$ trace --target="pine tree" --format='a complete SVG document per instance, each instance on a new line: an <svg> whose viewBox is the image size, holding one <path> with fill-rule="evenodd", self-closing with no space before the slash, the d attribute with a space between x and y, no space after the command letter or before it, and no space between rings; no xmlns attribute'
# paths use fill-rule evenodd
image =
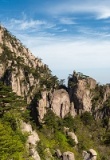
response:
<svg viewBox="0 0 110 160"><path fill-rule="evenodd" d="M3 85L3 84L4 83L0 82L0 115L1 115L5 114L3 113L11 109L19 109L25 105L24 101L22 97L16 95L16 93L12 92L12 90L10 86Z"/></svg>

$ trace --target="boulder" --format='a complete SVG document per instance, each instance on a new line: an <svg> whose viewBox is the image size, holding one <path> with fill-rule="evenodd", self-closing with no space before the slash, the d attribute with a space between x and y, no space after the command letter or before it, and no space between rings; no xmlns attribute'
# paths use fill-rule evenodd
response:
<svg viewBox="0 0 110 160"><path fill-rule="evenodd" d="M83 151L82 156L83 154L83 160L90 160L90 155L87 151Z"/></svg>
<svg viewBox="0 0 110 160"><path fill-rule="evenodd" d="M31 133L32 131L32 126L29 124L22 121L21 122L21 127L20 125L21 129L22 132L27 132Z"/></svg>
<svg viewBox="0 0 110 160"><path fill-rule="evenodd" d="M56 156L59 158L61 158L62 154L60 150L58 148L56 151Z"/></svg>
<svg viewBox="0 0 110 160"><path fill-rule="evenodd" d="M76 145L77 143L78 145L78 139L74 132L69 132L66 134L72 138L70 139L73 139Z"/></svg>
<svg viewBox="0 0 110 160"><path fill-rule="evenodd" d="M64 132L66 135L69 131L69 128L68 127L64 127Z"/></svg>
<svg viewBox="0 0 110 160"><path fill-rule="evenodd" d="M61 159L66 160L75 160L74 153L73 153L69 151L65 152L64 152L62 157L64 157Z"/></svg>
<svg viewBox="0 0 110 160"><path fill-rule="evenodd" d="M29 136L28 135L28 140L27 141L29 144L36 145L36 143L40 141L38 134L34 131L33 130Z"/></svg>
<svg viewBox="0 0 110 160"><path fill-rule="evenodd" d="M41 160L39 155L35 148L31 148L33 149L30 149L30 153L33 159L36 160Z"/></svg>
<svg viewBox="0 0 110 160"><path fill-rule="evenodd" d="M96 160L97 158L97 152L93 149L89 149L90 154L91 156L91 160Z"/></svg>
<svg viewBox="0 0 110 160"><path fill-rule="evenodd" d="M97 160L97 153L94 149L90 149L87 151L83 151L83 160Z"/></svg>

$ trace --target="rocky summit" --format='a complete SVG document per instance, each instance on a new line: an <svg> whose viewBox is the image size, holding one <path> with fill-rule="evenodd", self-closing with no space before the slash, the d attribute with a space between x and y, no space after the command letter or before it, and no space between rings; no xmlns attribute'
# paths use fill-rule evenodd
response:
<svg viewBox="0 0 110 160"><path fill-rule="evenodd" d="M0 159L3 160L70 160L110 160L110 149L109 151L110 142L110 84L101 85L96 82L96 80L79 72L74 71L68 78L68 87L63 84L61 86L60 81L56 76L52 75L51 71L47 65L43 63L41 59L36 57L14 36L9 33L6 28L0 26Z"/></svg>

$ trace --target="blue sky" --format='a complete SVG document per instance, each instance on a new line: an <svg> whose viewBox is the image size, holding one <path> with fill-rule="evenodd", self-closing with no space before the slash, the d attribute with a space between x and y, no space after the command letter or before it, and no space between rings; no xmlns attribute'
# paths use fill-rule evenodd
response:
<svg viewBox="0 0 110 160"><path fill-rule="evenodd" d="M0 0L0 21L2 25L3 25L22 42L25 46L29 48L34 55L41 58L43 62L47 64L55 75L57 75L61 79L67 79L68 75L72 73L74 69L75 70L91 76L101 83L110 83L110 0L83 0L46 0Z"/></svg>

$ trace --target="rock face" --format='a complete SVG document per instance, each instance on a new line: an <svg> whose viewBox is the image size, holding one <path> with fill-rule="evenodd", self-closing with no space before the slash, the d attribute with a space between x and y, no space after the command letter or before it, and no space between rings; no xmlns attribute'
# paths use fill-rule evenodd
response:
<svg viewBox="0 0 110 160"><path fill-rule="evenodd" d="M56 89L58 90L54 90L54 92L43 91L41 92L41 96L38 102L37 104L36 102L37 117L39 122L43 122L43 119L46 113L47 113L47 109L51 109L58 117L63 118L67 115L69 114L73 117L75 117L76 113L74 108L74 104L72 102L70 105L70 100L69 95L67 91L63 89Z"/></svg>
<svg viewBox="0 0 110 160"><path fill-rule="evenodd" d="M89 77L84 77L84 75L80 75L75 72L74 73L72 76L72 77L69 78L68 87L69 85L69 93L71 102L75 103L74 104L74 106L78 114L82 113L86 111L91 112L92 107L92 103L91 101L92 99L91 90L95 88L96 84L96 81L93 79Z"/></svg>
<svg viewBox="0 0 110 160"><path fill-rule="evenodd" d="M97 152L95 150L91 149L88 150L90 151L83 151L83 156L84 160L97 160Z"/></svg>
<svg viewBox="0 0 110 160"><path fill-rule="evenodd" d="M100 119L109 118L110 114L110 101L109 103L110 95L110 84L102 85L97 84L95 80L89 77L82 74L83 73L78 73L74 72L73 75L70 76L68 82L68 87L70 99L70 104L74 106L74 115L76 114L80 114L80 115L84 113L85 112L90 112L94 115L95 119ZM109 125L108 127L110 127L110 122Z"/></svg>
<svg viewBox="0 0 110 160"><path fill-rule="evenodd" d="M32 126L31 125L26 123L22 121L21 122L21 129L23 133L25 132L29 133L29 135L27 141L27 147L29 151L30 156L35 160L41 160L39 154L38 156L38 152L36 150L36 142L37 144L40 140L38 134L36 133L37 132L32 130Z"/></svg>
<svg viewBox="0 0 110 160"><path fill-rule="evenodd" d="M51 106L52 111L58 116L62 118L64 118L66 114L67 116L68 112L69 114L71 110L70 104L70 100L69 97L68 92L67 92L63 89L58 89L60 90L55 90L52 96L52 100L50 101L52 101Z"/></svg>
<svg viewBox="0 0 110 160"><path fill-rule="evenodd" d="M93 93L93 101L92 99L93 105L93 113L96 119L102 119L107 118L107 120L110 116L110 84L105 84L107 85L97 85ZM108 124L108 127L110 127L110 124Z"/></svg>
<svg viewBox="0 0 110 160"><path fill-rule="evenodd" d="M13 36L4 28L0 26L0 80L1 80L6 84L11 86L13 91L17 93L17 95L24 97L27 101L27 103L30 103L34 96L37 90L38 92L40 88L46 88L46 85L50 83L52 81L49 79L53 78L54 81L55 79L56 78L52 77L51 72L48 67L48 66L43 64L41 60L32 55L32 54L27 48L22 45L20 41Z"/></svg>
<svg viewBox="0 0 110 160"><path fill-rule="evenodd" d="M63 155L63 160L75 160L74 154L72 152L66 151L68 152L64 152Z"/></svg>
<svg viewBox="0 0 110 160"><path fill-rule="evenodd" d="M104 86L104 91L103 102L105 102L108 98L110 95L110 84L108 84Z"/></svg>
<svg viewBox="0 0 110 160"><path fill-rule="evenodd" d="M42 122L43 119L45 114L46 114L47 102L48 104L47 97L47 92L45 91L46 92L42 92L41 95L41 99L39 100L37 109L38 113L38 118L39 122Z"/></svg>

